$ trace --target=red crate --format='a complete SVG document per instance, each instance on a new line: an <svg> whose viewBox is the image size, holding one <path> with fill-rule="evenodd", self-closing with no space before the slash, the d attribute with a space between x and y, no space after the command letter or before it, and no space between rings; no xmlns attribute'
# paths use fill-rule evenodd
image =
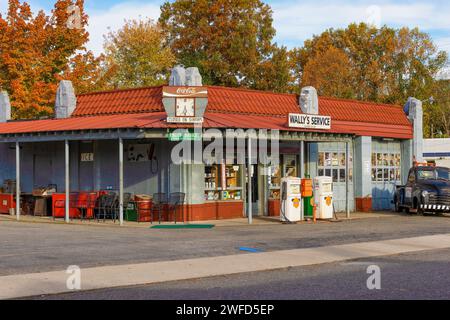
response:
<svg viewBox="0 0 450 320"><path fill-rule="evenodd" d="M0 214L8 214L10 213L10 209L14 209L16 205L15 201L14 197L15 198L13 194L0 194Z"/></svg>
<svg viewBox="0 0 450 320"><path fill-rule="evenodd" d="M53 217L56 218L64 218L65 216L65 198L66 200L65 194L53 194L52 197L52 209ZM69 213L69 217L72 218L80 218L80 212L78 209L74 208L70 208Z"/></svg>

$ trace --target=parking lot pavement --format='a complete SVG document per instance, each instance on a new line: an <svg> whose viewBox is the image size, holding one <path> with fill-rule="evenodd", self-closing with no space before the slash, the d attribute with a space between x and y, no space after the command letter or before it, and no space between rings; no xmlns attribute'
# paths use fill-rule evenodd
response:
<svg viewBox="0 0 450 320"><path fill-rule="evenodd" d="M243 255L239 254L217 257L209 257L184 260L155 262L79 269L73 266L70 270L79 270L79 274L74 276L79 280L79 289L86 291L108 288L133 286L212 277L217 276L285 269L359 259L434 250L441 250L450 248L450 234L438 235L380 241L364 242L323 247L285 250ZM66 270L39 273L12 275L0 277L0 299L7 299L63 293L73 291L67 286L68 276Z"/></svg>
<svg viewBox="0 0 450 320"><path fill-rule="evenodd" d="M404 215L346 221L339 223L332 223L289 225L274 224L217 228L209 230L156 230L144 228L90 227L76 225L0 222L0 275L31 273L65 269L70 265L77 265L83 268L89 267L158 261L165 261L205 257L239 254L239 247L257 248L262 251L269 251L326 246L367 241L403 238L450 233L450 219L443 217L408 216Z"/></svg>
<svg viewBox="0 0 450 320"><path fill-rule="evenodd" d="M70 300L74 299L97 300L119 299L124 300L206 300L210 299L225 301L230 299L235 300L285 300L333 299L346 300L362 299L375 300L421 299L429 299L446 300L450 299L450 277L446 276L450 266L450 250L447 249L404 254L386 257L380 257L327 264L224 276L140 286L121 288L113 288L91 291L38 297L34 299L45 300ZM379 266L381 273L381 290L369 290L366 285L368 277L367 268L372 265Z"/></svg>

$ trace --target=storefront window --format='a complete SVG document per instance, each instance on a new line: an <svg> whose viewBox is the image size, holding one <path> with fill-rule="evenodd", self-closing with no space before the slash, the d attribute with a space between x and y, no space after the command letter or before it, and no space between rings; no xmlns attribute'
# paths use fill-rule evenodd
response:
<svg viewBox="0 0 450 320"><path fill-rule="evenodd" d="M325 165L325 160L324 155L325 157L324 153L319 153L319 157L318 162L319 167L324 167Z"/></svg>
<svg viewBox="0 0 450 320"><path fill-rule="evenodd" d="M223 175L224 175L223 184L222 200L242 200L242 188L241 184L242 180L241 171L241 166L237 165L222 165Z"/></svg>
<svg viewBox="0 0 450 320"><path fill-rule="evenodd" d="M220 174L219 165L214 165L212 166L205 166L205 200L210 201L215 201L220 200L220 187L219 189L220 181Z"/></svg>
<svg viewBox="0 0 450 320"><path fill-rule="evenodd" d="M332 153L326 152L320 152L318 156L319 156L318 167L318 175L332 177L334 183L345 183L347 175L346 172L346 152L336 152ZM348 177L351 182L353 178L353 159L350 155L349 162L349 172Z"/></svg>
<svg viewBox="0 0 450 320"><path fill-rule="evenodd" d="M383 180L383 169L377 169L377 181L382 182Z"/></svg>
<svg viewBox="0 0 450 320"><path fill-rule="evenodd" d="M390 176L389 171L391 170L387 169L384 169L384 181L388 182L389 180L390 182L389 178Z"/></svg>
<svg viewBox="0 0 450 320"><path fill-rule="evenodd" d="M345 169L339 169L339 178L341 181L345 181Z"/></svg>
<svg viewBox="0 0 450 320"><path fill-rule="evenodd" d="M298 176L297 171L297 156L295 155L283 155L284 178L285 177L296 177Z"/></svg>
<svg viewBox="0 0 450 320"><path fill-rule="evenodd" d="M372 182L399 182L401 179L401 155L398 153L372 153Z"/></svg>
<svg viewBox="0 0 450 320"><path fill-rule="evenodd" d="M326 153L324 154L325 156L325 167L329 167L332 166L332 162L331 153Z"/></svg>
<svg viewBox="0 0 450 320"><path fill-rule="evenodd" d="M281 168L278 164L277 166L270 166L268 170L269 170L268 174L269 192L270 192L269 197L272 200L279 200L280 198L281 175Z"/></svg>
<svg viewBox="0 0 450 320"><path fill-rule="evenodd" d="M339 166L339 158L338 153L333 153L332 158L332 164L334 167Z"/></svg>
<svg viewBox="0 0 450 320"><path fill-rule="evenodd" d="M242 200L242 170L240 165L226 165L222 164L222 165L205 166L205 201L234 200Z"/></svg>
<svg viewBox="0 0 450 320"><path fill-rule="evenodd" d="M380 153L378 153L377 156L377 162L376 166L383 166L383 158L382 160L383 155Z"/></svg>
<svg viewBox="0 0 450 320"><path fill-rule="evenodd" d="M334 169L332 170L333 174L333 182L335 183L339 182L338 177L338 169Z"/></svg>

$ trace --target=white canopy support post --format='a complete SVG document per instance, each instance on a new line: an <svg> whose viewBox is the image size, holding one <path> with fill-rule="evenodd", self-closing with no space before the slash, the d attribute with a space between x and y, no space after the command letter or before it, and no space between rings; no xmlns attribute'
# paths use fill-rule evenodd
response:
<svg viewBox="0 0 450 320"><path fill-rule="evenodd" d="M248 142L248 190L247 194L248 206L247 214L248 218L248 223L251 225L253 222L252 201L252 175L253 171L252 162L252 149L251 138L249 135Z"/></svg>
<svg viewBox="0 0 450 320"><path fill-rule="evenodd" d="M119 137L119 216L120 226L123 226L124 222L124 181L123 162L124 157L123 155L124 151L123 144L123 139Z"/></svg>
<svg viewBox="0 0 450 320"><path fill-rule="evenodd" d="M302 179L306 178L305 177L305 141L301 141L300 144L300 172L301 170L299 177Z"/></svg>
<svg viewBox="0 0 450 320"><path fill-rule="evenodd" d="M69 140L65 140L65 190L65 222L68 223L70 222L70 157L69 159L70 155Z"/></svg>
<svg viewBox="0 0 450 320"><path fill-rule="evenodd" d="M20 184L21 186L20 177L20 146L19 142L16 142L16 217L18 222L20 220L21 208L21 193Z"/></svg>
<svg viewBox="0 0 450 320"><path fill-rule="evenodd" d="M347 219L350 219L350 172L350 146L349 142L346 142L346 176L347 174L346 181L346 211Z"/></svg>

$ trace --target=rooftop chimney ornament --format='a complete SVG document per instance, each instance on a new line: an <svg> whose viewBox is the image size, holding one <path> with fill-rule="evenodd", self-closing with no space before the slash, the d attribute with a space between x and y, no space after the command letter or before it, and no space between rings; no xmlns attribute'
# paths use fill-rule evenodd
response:
<svg viewBox="0 0 450 320"><path fill-rule="evenodd" d="M404 111L407 116L408 120L412 123L413 127L413 157L418 163L423 162L423 142L424 144L423 135L423 105L422 101L412 97L410 97L407 102L404 108Z"/></svg>
<svg viewBox="0 0 450 320"><path fill-rule="evenodd" d="M56 95L55 108L55 117L58 119L69 118L75 110L76 106L76 97L72 82L67 80L62 80L59 84Z"/></svg>
<svg viewBox="0 0 450 320"><path fill-rule="evenodd" d="M170 86L185 86L186 84L186 71L184 67L179 65L177 65L172 69L170 78L169 83Z"/></svg>
<svg viewBox="0 0 450 320"><path fill-rule="evenodd" d="M11 106L9 96L7 92L5 91L1 91L0 94L0 123L3 123L8 121L11 120Z"/></svg>
<svg viewBox="0 0 450 320"><path fill-rule="evenodd" d="M197 67L191 67L186 69L186 86L196 86L201 87L202 85L202 77Z"/></svg>
<svg viewBox="0 0 450 320"><path fill-rule="evenodd" d="M299 102L302 112L306 114L319 115L318 96L317 91L314 87L310 86L301 89L301 93L300 95Z"/></svg>

